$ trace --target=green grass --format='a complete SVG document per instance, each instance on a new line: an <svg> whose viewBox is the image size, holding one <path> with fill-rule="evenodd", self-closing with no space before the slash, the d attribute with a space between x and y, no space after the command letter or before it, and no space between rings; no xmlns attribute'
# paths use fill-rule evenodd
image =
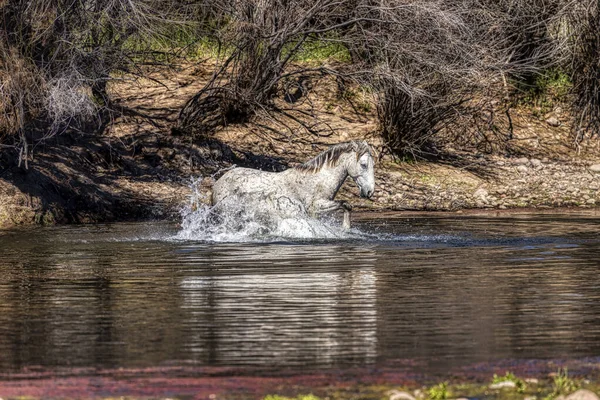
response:
<svg viewBox="0 0 600 400"><path fill-rule="evenodd" d="M511 389L490 392L488 383L465 382L455 383L443 382L430 386L421 392L422 386L418 386L420 394L415 393L415 397L420 400L446 400L460 397L479 398L488 398L498 400L523 400L527 396L536 398L540 400L554 400L561 395L568 395L581 387L584 381L573 379L566 369L561 369L553 378L539 377L539 381L523 387L523 392ZM272 394L263 398L265 400L352 400L360 399L367 400L380 400L389 399L389 390L400 390L410 393L417 387L404 387L382 384L374 385L376 386L356 384L348 387L333 387L305 388L301 391L308 393L315 390L323 396L319 397L312 394L304 394L292 396L287 396L276 394ZM491 383L497 383L509 380L515 382L523 380L510 371L502 375L494 375ZM594 381L585 383L585 388L600 394L600 382Z"/></svg>
<svg viewBox="0 0 600 400"><path fill-rule="evenodd" d="M320 400L320 398L311 394L307 394L309 395L298 395L297 397L293 398L286 397L277 395L268 395L262 400Z"/></svg>
<svg viewBox="0 0 600 400"><path fill-rule="evenodd" d="M207 36L200 36L192 30L181 28L163 32L159 32L152 35L135 35L128 38L123 45L125 49L135 53L139 53L139 57L143 58L146 54L151 53L156 58L160 60L165 59L175 54L192 60L196 59L215 58L230 54L233 49L225 47L219 47L218 41L211 37Z"/></svg>
<svg viewBox="0 0 600 400"><path fill-rule="evenodd" d="M573 392L579 388L579 384L569 376L567 367L564 369L559 369L557 373L553 378L553 393L550 395L554 398L560 395L566 395Z"/></svg>
<svg viewBox="0 0 600 400"><path fill-rule="evenodd" d="M305 42L292 58L293 61L300 62L318 62L327 61L350 62L350 54L347 48L340 43L333 40L325 40L316 39ZM294 44L290 44L289 48L292 49Z"/></svg>
<svg viewBox="0 0 600 400"><path fill-rule="evenodd" d="M525 381L515 376L512 372L506 371L504 376L499 376L496 374L494 374L492 380L492 384L495 384L507 381L514 382L516 386L517 393L524 393L527 387Z"/></svg>
<svg viewBox="0 0 600 400"><path fill-rule="evenodd" d="M372 105L367 98L368 92L362 88L356 89L348 88L342 92L340 96L343 100L347 101L352 104L357 111L364 113L368 113L372 111Z"/></svg>
<svg viewBox="0 0 600 400"><path fill-rule="evenodd" d="M173 54L178 54L190 59L215 58L230 55L234 48L225 46L219 47L218 41L208 36L200 36L192 30L182 28L149 36L134 35L125 42L124 47L128 50L142 54L149 52L154 52L156 57L163 53L165 58ZM333 39L309 39L297 49L291 60L295 62L320 62L327 61L350 62L350 54L346 47ZM282 58L295 48L296 42L291 42L283 49Z"/></svg>
<svg viewBox="0 0 600 400"><path fill-rule="evenodd" d="M449 399L450 395L447 382L442 382L432 387L427 390L427 393L429 400L444 400Z"/></svg>
<svg viewBox="0 0 600 400"><path fill-rule="evenodd" d="M566 102L570 91L572 87L572 83L569 75L563 70L559 68L551 68L536 76L533 82L516 82L515 85L523 93L518 102L519 104L532 107L533 114L538 117L542 117L553 109L556 105Z"/></svg>

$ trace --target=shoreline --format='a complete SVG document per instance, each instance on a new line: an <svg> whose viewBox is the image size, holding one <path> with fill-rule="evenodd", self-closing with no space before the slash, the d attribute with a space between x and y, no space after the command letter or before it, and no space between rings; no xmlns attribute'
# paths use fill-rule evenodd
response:
<svg viewBox="0 0 600 400"><path fill-rule="evenodd" d="M534 208L536 207L521 207L523 208L503 209L495 209L491 208L479 209L475 208L450 211L446 210L413 210L377 209L357 208L351 212L351 217L360 221L374 217L379 218L383 216L388 216L393 219L428 218L463 218L472 217L493 218L506 217L511 218L537 216L550 216L555 215L563 217L570 216L575 216L589 218L600 217L600 208L560 207ZM137 223L178 223L181 219L173 217L162 218L152 217L145 217L129 219L73 223L41 224L24 224L0 225L0 231L4 231L18 229L34 229L37 227L102 224Z"/></svg>
<svg viewBox="0 0 600 400"><path fill-rule="evenodd" d="M126 113L114 115L114 123L99 133L66 132L34 147L28 170L17 167L18 155L6 150L0 153L0 226L41 225L173 219L192 194L191 180L203 178L202 190L209 190L208 177L218 176L220 170L235 165L272 171L281 170L306 161L333 144L356 139L365 139L382 155L384 149L374 108L358 114L352 105L339 98L335 81L322 80L308 95L307 104L299 104L300 111L312 104L308 110L330 130L311 134L292 120L285 126L257 115L255 123L229 125L209 136L198 137L182 136L173 131L180 107L211 77L214 65L207 62L201 65L183 65L149 73L149 80L115 82L111 89L117 103L125 109L145 109L144 114ZM557 126L551 125L528 109L513 109L514 137L502 151L486 153L473 146L464 149L444 148L436 161L399 159L387 155L381 156L376 163L376 191L372 202L358 198L353 182L346 182L336 199L350 202L356 210L415 212L455 212L469 214L490 210L494 212L523 212L513 210L596 209L600 206L600 158L596 142L591 142L581 151L573 147L568 124L568 114L555 110L551 113L563 122Z"/></svg>
<svg viewBox="0 0 600 400"><path fill-rule="evenodd" d="M345 399L357 398L372 399L388 398L393 390L408 392L416 397L432 388L443 384L452 398L492 396L501 399L522 399L528 396L544 396L553 391L553 378L561 371L567 371L568 376L576 385L597 392L600 388L600 360L597 356L585 358L540 360L512 359L475 363L449 369L442 373L428 373L422 371L421 361L411 360L400 361L394 366L377 366L300 370L243 368L184 366L161 366L138 368L66 368L46 369L39 367L16 373L0 373L0 396L7 398L23 397L32 398L111 398L117 396L132 398L179 398L210 399L220 398L259 399L269 395L282 395L292 397L311 394L324 398ZM491 389L490 385L495 374L503 377L507 372L528 383L524 393L519 393L513 388Z"/></svg>

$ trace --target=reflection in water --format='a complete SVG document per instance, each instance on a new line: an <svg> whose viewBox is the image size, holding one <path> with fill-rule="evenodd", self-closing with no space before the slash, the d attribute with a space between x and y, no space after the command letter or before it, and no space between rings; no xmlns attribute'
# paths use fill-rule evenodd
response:
<svg viewBox="0 0 600 400"><path fill-rule="evenodd" d="M190 309L191 321L197 328L191 344L191 351L200 355L201 361L219 364L256 364L258 359L270 364L295 365L311 364L325 366L334 365L342 359L349 363L373 363L376 355L376 311L373 302L363 303L362 299L372 298L375 293L375 278L372 268L342 273L300 273L264 275L258 274L203 278L185 278L181 285L185 298L184 308Z"/></svg>
<svg viewBox="0 0 600 400"><path fill-rule="evenodd" d="M276 245L242 248L230 246L201 258L192 250L187 257L211 265L211 269L182 279L180 286L184 300L182 308L189 312L189 324L195 328L188 346L196 360L215 365L308 365L331 366L343 360L347 363L361 365L375 361L376 339L376 309L372 300L375 294L374 251L367 249L355 249L350 251L344 247L321 244L317 246ZM329 266L346 265L353 262L353 269L330 272Z"/></svg>
<svg viewBox="0 0 600 400"><path fill-rule="evenodd" d="M393 364L406 359L432 360L430 368L445 368L471 362L515 358L600 356L600 280L598 269L600 242L596 234L598 220L593 218L431 218L405 219L384 217L362 221L363 229L377 233L365 240L327 241L322 242L221 244L162 240L176 229L168 225L123 224L108 226L63 227L25 231L1 231L0 241L0 371L16 370L34 365L107 367L193 364L271 368L319 368Z"/></svg>

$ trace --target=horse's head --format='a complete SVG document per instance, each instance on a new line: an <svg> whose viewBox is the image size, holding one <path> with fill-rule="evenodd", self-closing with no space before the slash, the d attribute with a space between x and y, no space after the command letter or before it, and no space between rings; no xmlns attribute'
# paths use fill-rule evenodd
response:
<svg viewBox="0 0 600 400"><path fill-rule="evenodd" d="M360 190L360 196L364 198L369 198L373 195L375 187L374 168L374 161L371 148L364 142L363 142L367 147L367 151L357 153L358 155L355 162L350 163L348 167L348 173L356 183Z"/></svg>

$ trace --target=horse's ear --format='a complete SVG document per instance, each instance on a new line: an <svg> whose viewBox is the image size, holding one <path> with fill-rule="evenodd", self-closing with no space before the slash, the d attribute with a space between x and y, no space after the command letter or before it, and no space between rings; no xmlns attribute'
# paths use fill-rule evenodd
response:
<svg viewBox="0 0 600 400"><path fill-rule="evenodd" d="M370 146L371 153L374 160L381 161L381 159L383 156L384 155L382 151L378 151L380 150L378 148L374 146Z"/></svg>

